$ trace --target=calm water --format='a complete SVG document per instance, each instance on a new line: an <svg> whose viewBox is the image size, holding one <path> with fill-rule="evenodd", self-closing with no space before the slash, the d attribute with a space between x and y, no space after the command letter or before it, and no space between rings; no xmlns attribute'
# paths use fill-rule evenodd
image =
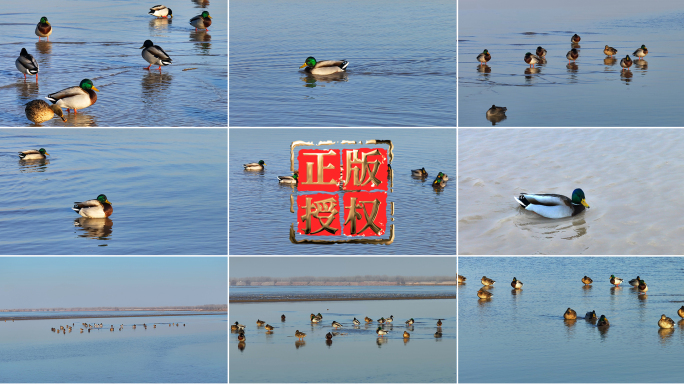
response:
<svg viewBox="0 0 684 384"><path fill-rule="evenodd" d="M370 2L354 1L341 4L330 0L314 2L300 0L284 2L238 0L230 2L230 126L454 126L456 111L455 47L456 7L452 0L430 0L425 2L377 0ZM346 77L333 80L308 76L298 69L309 55L319 60L348 60Z"/></svg>
<svg viewBox="0 0 684 384"><path fill-rule="evenodd" d="M467 283L458 287L458 371L461 382L681 382L681 357L684 352L684 323L676 312L684 303L684 291L681 281L684 276L684 259L636 257L630 258L596 258L592 257L568 258L479 258L460 257L458 274L466 276ZM565 322L563 315L568 307L574 309L579 317L595 309L597 316L605 315L611 324L605 332L583 319ZM489 300L479 300L476 293L482 286L479 279L484 275L498 281L490 291L495 295ZM650 287L646 295L640 295L627 282L638 275ZM657 323L663 313L676 322L674 332L660 331ZM620 288L614 288L609 282L611 273L626 280ZM515 293L509 285L514 276L525 284L522 290ZM586 288L580 279L587 274L595 282Z"/></svg>
<svg viewBox="0 0 684 384"><path fill-rule="evenodd" d="M57 117L41 125L50 126L227 126L227 1L204 1L170 0L163 3L173 10L173 19L157 19L147 13L152 5L133 0L106 2L69 0L58 3L44 0L32 1L30 9L21 2L3 2L3 21L0 25L0 56L4 64L0 73L0 101L5 107L0 115L0 126L34 126L25 116L24 105L35 98L44 100L47 95L71 86L77 86L83 78L89 78L100 91L96 103L74 115L73 111L66 124ZM143 70L149 64L142 58L140 46L148 39L162 47L173 60L171 65L158 70ZM34 76L25 78L13 65L22 47L35 57L40 69L37 84ZM195 31L188 21L204 10L209 11L213 22L208 31ZM46 16L53 28L49 43L43 38L39 43L34 31L41 16Z"/></svg>
<svg viewBox="0 0 684 384"><path fill-rule="evenodd" d="M418 131L405 129L346 129L342 132L334 130L284 129L250 130L246 129L230 129L230 254L344 254L361 252L365 254L455 254L455 214L456 192L451 180L444 189L435 191L430 184L439 171L455 176L455 129L427 129ZM290 213L290 195L297 192L294 186L280 184L275 176L290 175L290 144L296 140L314 141L369 140L372 139L388 139L393 141L395 155L393 160L394 180L393 192L388 192L388 201L395 201L395 240L391 245L339 244L322 246L318 244L292 244L289 239L290 223L296 223L294 214ZM265 171L245 171L242 164L264 160L266 164ZM426 181L412 178L410 170L425 167L429 174ZM348 239L342 236L330 236L330 239ZM388 210L388 225L392 222Z"/></svg>
<svg viewBox="0 0 684 384"><path fill-rule="evenodd" d="M680 181L684 174L684 161L680 156L684 138L684 130L670 129L460 129L459 134L459 223L459 254L641 254L681 254L684 229L681 218L684 204L675 191L680 189ZM521 193L554 193L570 196L575 188L582 188L591 208L576 216L563 219L548 219L523 209L513 198Z"/></svg>
<svg viewBox="0 0 684 384"><path fill-rule="evenodd" d="M236 332L229 335L230 382L456 382L456 316L455 299L443 300L327 301L307 302L229 304L230 324L236 321L246 326L244 350L240 350ZM380 339L376 333L377 323L366 325L363 319L366 315L375 320L394 315L394 325L384 327L391 332ZM333 319L343 324L339 331L340 335L333 337L331 346L326 344L325 334L334 331L331 326ZM264 320L275 328L272 334L267 334L264 328L256 328L257 319ZM313 312L323 314L322 322L312 326L309 315ZM434 334L437 330L436 321L442 318L442 338L435 338ZM296 329L307 334L301 343L294 335ZM412 328L407 328L403 322L413 317L415 322ZM402 336L405 330L412 336L406 343ZM353 327L354 316L363 323L358 327ZM283 313L287 317L284 323L279 319ZM268 362L268 369L264 369L264 362ZM353 367L353 369L342 369L338 367Z"/></svg>
<svg viewBox="0 0 684 384"><path fill-rule="evenodd" d="M221 315L114 318L61 319L0 322L0 378L5 382L190 382L226 382L227 372L227 329L226 314ZM91 324L102 323L104 328L79 333L83 322ZM72 332L57 334L49 329L74 324ZM179 326L168 327L170 322L179 323ZM115 332L109 330L109 325L114 325ZM119 331L120 324L124 324L124 329ZM137 329L132 329L132 324L137 324ZM146 330L142 323L149 325Z"/></svg>
<svg viewBox="0 0 684 384"><path fill-rule="evenodd" d="M680 73L684 60L684 29L681 24L684 8L681 2L665 1L643 7L642 3L634 0L601 2L564 2L557 0L545 2L543 7L520 2L516 4L497 0L487 3L487 10L468 1L460 1L459 18L459 117L459 126L491 126L484 113L494 104L507 107L507 119L499 124L503 126L681 126L678 97L684 81ZM649 49L644 65L631 67L631 73L621 74L620 59L631 54L643 44ZM538 71L531 71L523 59L526 52L534 53L538 45L547 49L547 64L538 66ZM569 65L565 55L571 49L570 38L575 32L581 36L577 66ZM492 56L486 70L479 68L475 57L486 48ZM603 50L606 44L619 50L615 62L605 61ZM487 22L483 29L484 18Z"/></svg>
<svg viewBox="0 0 684 384"><path fill-rule="evenodd" d="M413 296L455 296L455 291L454 286L248 286L230 286L230 299L249 299L253 300L266 299L294 299L299 298L303 299L323 297L348 298L360 298L372 296L398 297Z"/></svg>
<svg viewBox="0 0 684 384"><path fill-rule="evenodd" d="M227 133L225 129L62 129L7 129L0 132L0 254L227 254L227 249ZM115 210L108 219L83 219L71 209L74 202L94 199L101 193L106 195ZM20 162L16 152L44 147L50 155L46 161Z"/></svg>
<svg viewBox="0 0 684 384"><path fill-rule="evenodd" d="M143 315L164 314L172 313L171 314L179 315L197 313L194 311L165 311L137 311L81 311L59 312L52 311L38 312L0 312L0 321L10 318L25 317L30 317L36 319L49 317L64 316L66 317L79 316L84 319L89 318L104 318L107 316L135 315L135 317ZM87 323L95 323L92 320L88 320ZM157 318L161 321L166 317ZM67 320L55 320L61 322Z"/></svg>

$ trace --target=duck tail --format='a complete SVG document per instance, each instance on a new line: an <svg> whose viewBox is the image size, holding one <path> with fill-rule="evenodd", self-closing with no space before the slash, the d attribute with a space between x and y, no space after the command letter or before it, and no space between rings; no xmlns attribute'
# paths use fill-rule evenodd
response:
<svg viewBox="0 0 684 384"><path fill-rule="evenodd" d="M530 204L525 197L524 194L521 194L518 198L514 197L514 198L522 207L526 207Z"/></svg>
<svg viewBox="0 0 684 384"><path fill-rule="evenodd" d="M346 70L346 68L348 65L350 63L345 60L344 59L340 68L343 68L341 69Z"/></svg>

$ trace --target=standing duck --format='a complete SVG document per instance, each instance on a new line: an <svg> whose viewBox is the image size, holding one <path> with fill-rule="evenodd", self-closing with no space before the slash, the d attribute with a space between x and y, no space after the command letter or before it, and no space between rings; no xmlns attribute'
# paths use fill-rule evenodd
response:
<svg viewBox="0 0 684 384"><path fill-rule="evenodd" d="M628 54L625 58L621 59L620 64L623 69L629 69L632 65L633 63Z"/></svg>
<svg viewBox="0 0 684 384"><path fill-rule="evenodd" d="M104 218L109 217L113 213L113 209L110 203L107 198L104 194L100 194L96 199L90 200L83 202L75 202L72 209L80 215L87 218Z"/></svg>
<svg viewBox="0 0 684 384"><path fill-rule="evenodd" d="M490 299L493 295L494 294L483 289L485 288L483 286L477 293L478 298L483 299Z"/></svg>
<svg viewBox="0 0 684 384"><path fill-rule="evenodd" d="M436 325L441 327L442 326L442 322L441 319L438 319L437 323L438 324Z"/></svg>
<svg viewBox="0 0 684 384"><path fill-rule="evenodd" d="M266 165L264 161L260 159L258 163L253 163L243 164L245 170L263 170L265 165Z"/></svg>
<svg viewBox="0 0 684 384"><path fill-rule="evenodd" d="M385 322L385 321L384 317L382 317L376 321L379 323L384 324Z"/></svg>
<svg viewBox="0 0 684 384"><path fill-rule="evenodd" d="M603 315L602 314L598 321L597 326L600 327L608 327L610 324L607 318Z"/></svg>
<svg viewBox="0 0 684 384"><path fill-rule="evenodd" d="M605 55L613 57L613 56L617 54L618 50L614 48L607 45L605 45L604 52Z"/></svg>
<svg viewBox="0 0 684 384"><path fill-rule="evenodd" d="M518 281L514 276L512 283L511 281L511 286L515 289L521 289L523 287L523 283L520 281Z"/></svg>
<svg viewBox="0 0 684 384"><path fill-rule="evenodd" d="M638 276L637 275L636 279L633 279L629 281L629 283L631 286L635 286L635 287L639 285L640 281L640 277Z"/></svg>
<svg viewBox="0 0 684 384"><path fill-rule="evenodd" d="M262 326L266 323L265 322L258 319L256 322L257 326Z"/></svg>
<svg viewBox="0 0 684 384"><path fill-rule="evenodd" d="M638 58L638 60L640 60L648 54L648 49L644 46L646 45L642 45L641 48L639 48L633 52L633 56L637 56Z"/></svg>
<svg viewBox="0 0 684 384"><path fill-rule="evenodd" d="M585 285L589 285L593 283L593 280L585 275L581 280Z"/></svg>
<svg viewBox="0 0 684 384"><path fill-rule="evenodd" d="M524 61L532 67L539 62L540 62L540 58L537 56L529 52L528 52L525 54Z"/></svg>
<svg viewBox="0 0 684 384"><path fill-rule="evenodd" d="M281 321L285 321L286 320L286 316L284 315L285 314L281 315Z"/></svg>
<svg viewBox="0 0 684 384"><path fill-rule="evenodd" d="M405 323L406 325L410 325L414 324L414 320L412 317L411 319L406 321ZM684 306L683 307L684 309Z"/></svg>
<svg viewBox="0 0 684 384"><path fill-rule="evenodd" d="M579 43L581 39L579 35L575 34L571 37L571 43Z"/></svg>
<svg viewBox="0 0 684 384"><path fill-rule="evenodd" d="M172 18L172 10L163 5L156 5L153 7L149 9L151 10L147 13L151 15L152 15L158 18Z"/></svg>
<svg viewBox="0 0 684 384"><path fill-rule="evenodd" d="M343 60L340 61L328 60L318 62L314 57L308 57L303 65L299 67L300 69L305 67L304 72L313 74L314 75L331 75L337 73L345 72L347 67L349 63L347 61Z"/></svg>
<svg viewBox="0 0 684 384"><path fill-rule="evenodd" d="M494 285L495 283L495 281L486 277L487 276L483 276L481 279L481 283L486 286Z"/></svg>
<svg viewBox="0 0 684 384"><path fill-rule="evenodd" d="M37 124L47 121L53 118L56 113L65 123L68 120L64 117L62 109L57 105L53 104L51 105L46 102L42 100L32 100L26 104L25 108L25 112L27 119Z"/></svg>
<svg viewBox="0 0 684 384"><path fill-rule="evenodd" d="M331 340L333 336L329 331L326 335L326 339L328 340Z"/></svg>
<svg viewBox="0 0 684 384"><path fill-rule="evenodd" d="M47 17L43 16L40 20L36 27L35 32L35 33L39 38L39 42L41 37L46 37L47 41L49 41L49 36L53 33L52 28L49 22L48 21Z"/></svg>
<svg viewBox="0 0 684 384"><path fill-rule="evenodd" d="M428 172L426 171L424 167L421 169L411 170L413 176L424 177L428 176Z"/></svg>
<svg viewBox="0 0 684 384"><path fill-rule="evenodd" d="M365 322L368 323L372 322L374 321L370 318L366 316L365 318Z"/></svg>
<svg viewBox="0 0 684 384"><path fill-rule="evenodd" d="M389 333L389 331L383 330L381 326L378 326L376 333L382 337L384 335Z"/></svg>
<svg viewBox="0 0 684 384"><path fill-rule="evenodd" d="M354 317L353 322L353 324L357 326L360 325L360 321L358 320Z"/></svg>
<svg viewBox="0 0 684 384"><path fill-rule="evenodd" d="M637 288L639 292L646 292L648 291L648 287L644 281L645 280L640 280L640 282Z"/></svg>
<svg viewBox="0 0 684 384"><path fill-rule="evenodd" d="M141 53L142 56L150 65L144 69L150 70L151 65L159 65L158 70L161 70L162 65L166 66L171 64L172 60L164 50L160 46L154 45L151 40L146 40L143 45L138 49L144 49Z"/></svg>
<svg viewBox="0 0 684 384"><path fill-rule="evenodd" d="M340 322L334 321L332 323L332 327L337 328L343 327L342 326L342 324L338 323Z"/></svg>
<svg viewBox="0 0 684 384"><path fill-rule="evenodd" d="M35 75L37 81L37 75L39 71L39 67L34 57L27 52L25 48L21 49L19 57L16 59L15 64L16 68L22 73L23 73L26 80L26 74L31 75Z"/></svg>
<svg viewBox="0 0 684 384"><path fill-rule="evenodd" d="M564 318L569 320L573 320L577 318L576 310L575 312L572 308L568 308L564 314Z"/></svg>
<svg viewBox="0 0 684 384"><path fill-rule="evenodd" d="M55 93L50 94L45 98L47 99L61 108L66 108L68 113L70 109L74 109L74 113L77 113L77 109L82 109L93 105L97 100L97 95L94 91L99 91L90 79L83 79L78 86L75 86L64 89Z"/></svg>
<svg viewBox="0 0 684 384"><path fill-rule="evenodd" d="M265 327L266 330L271 331L275 328L274 327L268 324L266 324Z"/></svg>
<svg viewBox="0 0 684 384"><path fill-rule="evenodd" d="M39 150L30 150L19 152L19 156L21 160L40 160L45 159L47 155L49 155L44 148L40 148Z"/></svg>
<svg viewBox="0 0 684 384"><path fill-rule="evenodd" d="M578 58L579 54L579 53L576 48L572 48L566 55L566 57L569 61L574 61Z"/></svg>
<svg viewBox="0 0 684 384"><path fill-rule="evenodd" d="M406 331L404 331L403 336L403 337L407 339L410 338L410 334Z"/></svg>
<svg viewBox="0 0 684 384"><path fill-rule="evenodd" d="M239 341L243 341L245 340L245 336L243 332L241 332L237 335L239 336L237 337Z"/></svg>
<svg viewBox="0 0 684 384"><path fill-rule="evenodd" d="M392 314L389 318L385 319L385 322L388 323L392 323L393 321L393 316Z"/></svg>
<svg viewBox="0 0 684 384"><path fill-rule="evenodd" d="M297 331L296 329L295 336L301 340L305 337L306 337L306 334L298 331L298 329Z"/></svg>
<svg viewBox="0 0 684 384"><path fill-rule="evenodd" d="M572 199L562 195L552 194L522 194L517 198L513 197L517 202L527 210L534 212L544 217L554 219L575 216L590 206L586 203L584 193L580 188L573 190Z"/></svg>
<svg viewBox="0 0 684 384"><path fill-rule="evenodd" d="M466 277L462 276L463 275L458 275L458 284L464 284L466 281Z"/></svg>
<svg viewBox="0 0 684 384"><path fill-rule="evenodd" d="M674 328L674 324L675 324L674 320L668 317L667 317L663 314L658 322L659 327L665 329Z"/></svg>
<svg viewBox="0 0 684 384"><path fill-rule="evenodd" d="M204 29L208 31L209 26L211 26L212 22L211 17L208 11L203 11L201 14L196 16L191 19L189 23L194 27L195 27L195 31L197 31L197 29Z"/></svg>
<svg viewBox="0 0 684 384"><path fill-rule="evenodd" d="M482 53L477 56L477 60L482 64L479 65L483 65L491 59L491 55L489 54L487 49L485 49Z"/></svg>
<svg viewBox="0 0 684 384"><path fill-rule="evenodd" d="M548 51L540 46L538 46L536 50L536 54L539 58L543 58L546 56L547 52Z"/></svg>
<svg viewBox="0 0 684 384"><path fill-rule="evenodd" d="M610 283L616 286L619 286L623 281L623 279L616 277L613 274L612 276L611 274Z"/></svg>

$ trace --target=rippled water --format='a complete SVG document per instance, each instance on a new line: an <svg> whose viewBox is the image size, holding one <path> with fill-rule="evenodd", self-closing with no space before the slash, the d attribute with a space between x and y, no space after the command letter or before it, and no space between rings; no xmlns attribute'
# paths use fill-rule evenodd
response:
<svg viewBox="0 0 684 384"><path fill-rule="evenodd" d="M466 284L458 286L458 380L462 382L681 382L680 362L684 347L684 321L676 313L684 303L684 291L681 282L684 277L684 258L617 257L517 258L460 257L458 261L459 274L466 276ZM581 317L594 309L598 317L604 314L611 324L606 330L599 329L592 323L579 318L574 321L565 321L563 315L569 306ZM498 282L489 290L494 296L489 300L480 300L475 293L483 286L479 281L484 274ZM638 276L649 286L648 293L641 295L627 283ZM663 313L676 322L674 331L660 330L658 321ZM626 280L618 289L609 284L611 274ZM514 276L524 283L522 290L515 291L509 286ZM593 285L585 286L580 279L586 275L593 279Z"/></svg>
<svg viewBox="0 0 684 384"><path fill-rule="evenodd" d="M681 126L678 97L684 82L679 74L684 60L684 30L681 25L684 8L680 2L664 1L644 7L641 2L634 0L619 2L595 2L582 0L578 2L548 1L542 6L493 0L485 8L472 2L461 2L459 12L459 45L458 52L459 74L459 126L491 126L484 113L493 105L508 107L507 119L498 124L504 126ZM634 60L632 53L643 44L649 52L644 61L634 63L630 71L623 72L619 61L628 54ZM547 49L547 62L532 70L523 60L526 52L534 53L539 45ZM564 57L571 48L570 37L576 33L580 35L579 58L574 65ZM486 48L492 56L486 67L481 67L475 57ZM617 49L616 60L607 60L603 51L606 44Z"/></svg>
<svg viewBox="0 0 684 384"><path fill-rule="evenodd" d="M456 109L455 48L456 7L452 0L430 0L425 2L376 0L369 2L314 2L304 1L274 2L266 0L252 1L230 1L230 126L454 126ZM349 62L346 76L334 79L308 76L299 68L310 55L320 60L345 60Z"/></svg>
<svg viewBox="0 0 684 384"><path fill-rule="evenodd" d="M227 129L7 129L0 132L0 254L227 254ZM85 219L71 209L74 202L94 199L100 194L105 194L115 210L108 219ZM45 161L20 162L17 151L44 147L50 155Z"/></svg>
<svg viewBox="0 0 684 384"><path fill-rule="evenodd" d="M173 19L157 19L147 13L154 3L147 4L131 0L104 2L69 0L58 3L44 0L32 1L31 8L20 2L5 2L0 25L0 57L5 64L0 70L0 101L5 107L0 115L0 126L34 126L25 116L24 106L29 100L44 99L49 94L79 84L82 79L89 78L100 91L95 104L68 117L67 124L56 118L41 124L47 126L227 126L227 1L188 1L172 0L163 3L173 10ZM143 70L149 64L142 57L140 48L147 39L162 47L173 60L171 65L158 70ZM34 76L25 78L13 65L22 47L35 57L40 69L37 82ZM188 21L204 10L209 11L213 22L208 31L195 31ZM44 37L40 43L34 31L41 16L46 16L54 29L47 43Z"/></svg>
<svg viewBox="0 0 684 384"><path fill-rule="evenodd" d="M436 300L323 301L307 302L229 304L230 323L238 322L246 326L244 344L238 343L237 334L232 331L229 337L230 363L229 382L428 382L456 382L456 369L454 362L456 358L456 301L452 299ZM367 324L363 320L366 315L375 320L394 315L393 325L385 326L391 332L381 338L376 334L377 323ZM256 328L257 319L263 320L275 328L269 335L263 327ZM442 319L442 338L434 337L437 319ZM322 314L323 320L319 323L310 323L311 312ZM341 332L327 345L325 336L328 332ZM300 342L294 335L297 330L308 335ZM344 326L336 331L331 326L333 319ZM413 316L415 322L412 327L406 327L404 322ZM355 316L363 323L355 328L352 321ZM352 367L354 369L332 369L336 365ZM410 332L410 338L405 341L402 335L404 331ZM281 314L286 314L286 322L281 321ZM268 361L268 369L264 369L264 361Z"/></svg>
<svg viewBox="0 0 684 384"><path fill-rule="evenodd" d="M455 214L456 192L451 180L443 190L436 190L430 185L437 173L455 174L455 129L424 129L419 131L404 129L347 129L343 131L300 129L230 129L230 166L229 170L230 190L230 254L344 254L361 252L367 254L455 254ZM279 184L277 176L290 175L290 144L296 140L312 141L316 143L322 140L367 140L371 139L390 139L394 145L394 158L392 164L394 173L393 192L388 193L388 201L395 201L395 222L387 221L395 226L395 241L389 245L347 244L322 245L318 244L292 244L289 239L290 223L296 223L294 214L290 213L290 195L297 192L294 186ZM264 160L266 164L265 171L245 171L243 164ZM412 178L410 170L425 167L429 174L427 181ZM329 239L349 239L342 236L330 236Z"/></svg>
<svg viewBox="0 0 684 384"><path fill-rule="evenodd" d="M680 155L684 139L684 130L669 129L459 129L459 202L458 225L460 254L618 254L681 254L684 231L680 214L684 209L684 204L679 197L680 180L684 174L684 162ZM562 219L547 219L521 208L513 198L521 193L553 193L570 196L575 188L582 189L591 208L573 217Z"/></svg>
<svg viewBox="0 0 684 384"><path fill-rule="evenodd" d="M388 297L455 296L455 290L454 286L253 286L230 286L230 300L239 299L248 300L281 299L296 299L335 298L362 298L383 296Z"/></svg>
<svg viewBox="0 0 684 384"><path fill-rule="evenodd" d="M226 314L221 315L114 318L59 319L0 322L0 376L4 382L174 382L226 382L227 372L227 331ZM104 328L79 333L83 322L90 324L102 323ZM73 331L59 334L49 329L73 324ZM110 325L114 325L114 332L110 331ZM171 322L180 324L169 327ZM122 323L125 329L118 330ZM146 330L143 323L149 325Z"/></svg>

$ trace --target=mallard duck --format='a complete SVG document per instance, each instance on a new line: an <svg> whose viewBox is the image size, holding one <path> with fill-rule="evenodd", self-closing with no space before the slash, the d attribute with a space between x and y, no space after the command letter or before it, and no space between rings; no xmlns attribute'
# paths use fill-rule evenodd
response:
<svg viewBox="0 0 684 384"><path fill-rule="evenodd" d="M519 289L523 287L523 283L520 281L518 281L514 276L512 283L511 281L511 286L515 289Z"/></svg>
<svg viewBox="0 0 684 384"><path fill-rule="evenodd" d="M39 71L39 67L34 57L27 52L25 48L21 49L19 57L16 59L15 64L16 68L22 73L23 73L26 80L26 74L31 75L35 75L37 81L37 75Z"/></svg>
<svg viewBox="0 0 684 384"><path fill-rule="evenodd" d="M266 324L265 327L266 330L271 331L274 329L273 326L268 325L270 324Z"/></svg>
<svg viewBox="0 0 684 384"><path fill-rule="evenodd" d="M49 41L49 36L53 33L52 28L49 22L48 21L47 17L43 16L40 20L36 27L35 32L35 33L39 38L39 42L41 37L46 37L47 41Z"/></svg>
<svg viewBox="0 0 684 384"><path fill-rule="evenodd" d="M194 17L189 22L195 29L197 32L197 29L204 29L208 31L208 27L211 26L212 22L212 17L210 16L208 11L203 11L201 14Z"/></svg>
<svg viewBox="0 0 684 384"><path fill-rule="evenodd" d="M33 100L26 104L25 108L25 112L27 119L37 124L47 121L53 118L56 113L65 123L68 120L64 117L62 109L57 105L53 104L51 105L42 100Z"/></svg>
<svg viewBox="0 0 684 384"><path fill-rule="evenodd" d="M354 317L353 322L353 324L357 326L360 325L360 321L358 320Z"/></svg>
<svg viewBox="0 0 684 384"><path fill-rule="evenodd" d="M442 336L442 332L441 331L437 331L436 333L435 331L434 337L439 338L443 337Z"/></svg>
<svg viewBox="0 0 684 384"><path fill-rule="evenodd" d="M277 176L278 179L280 183L291 184L297 184L298 182L298 173L296 170L295 173L291 176Z"/></svg>
<svg viewBox="0 0 684 384"><path fill-rule="evenodd" d="M245 340L245 336L244 333L240 332L242 333L239 333L237 338L238 338L239 341L243 341Z"/></svg>
<svg viewBox="0 0 684 384"><path fill-rule="evenodd" d="M490 299L493 295L493 293L487 291L482 288L477 292L477 294L478 298L483 299Z"/></svg>
<svg viewBox="0 0 684 384"><path fill-rule="evenodd" d="M265 323L265 321L262 321L258 319L256 322L257 326L263 326Z"/></svg>
<svg viewBox="0 0 684 384"><path fill-rule="evenodd" d="M403 336L405 338L410 338L410 334L406 331L404 331Z"/></svg>
<svg viewBox="0 0 684 384"><path fill-rule="evenodd" d="M529 52L528 52L525 54L524 61L532 67L539 62L540 62L540 58L537 56Z"/></svg>
<svg viewBox="0 0 684 384"><path fill-rule="evenodd" d="M435 179L432 184L433 188L440 189L445 187L446 185L446 181L444 181L441 177L440 179L439 177Z"/></svg>
<svg viewBox="0 0 684 384"><path fill-rule="evenodd" d="M113 213L113 209L110 203L107 198L104 194L100 194L96 199L90 200L83 202L75 202L72 209L80 215L87 218L104 218L109 217Z"/></svg>
<svg viewBox="0 0 684 384"><path fill-rule="evenodd" d="M338 323L337 321L333 321L332 323L332 327L337 328L342 327L342 324Z"/></svg>
<svg viewBox="0 0 684 384"><path fill-rule="evenodd" d="M607 318L603 315L602 314L598 321L597 326L600 327L608 327L610 324Z"/></svg>
<svg viewBox="0 0 684 384"><path fill-rule="evenodd" d="M631 286L635 286L635 287L639 285L640 281L640 277L638 276L637 275L636 279L633 279L629 281L629 283Z"/></svg>
<svg viewBox="0 0 684 384"><path fill-rule="evenodd" d="M612 276L611 274L610 283L616 286L619 286L623 281L623 279L616 277L613 274Z"/></svg>
<svg viewBox="0 0 684 384"><path fill-rule="evenodd" d="M569 320L573 320L577 318L576 310L575 312L572 308L568 308L564 314L564 318Z"/></svg>
<svg viewBox="0 0 684 384"><path fill-rule="evenodd" d="M611 57L617 54L618 50L612 47L610 47L607 45L605 45L604 52L604 54Z"/></svg>
<svg viewBox="0 0 684 384"><path fill-rule="evenodd" d="M665 329L674 328L675 323L673 319L667 317L663 314L658 322L659 327Z"/></svg>
<svg viewBox="0 0 684 384"><path fill-rule="evenodd" d="M466 282L466 277L463 276L459 274L458 277L458 284L462 284Z"/></svg>
<svg viewBox="0 0 684 384"><path fill-rule="evenodd" d="M630 57L627 55L625 58L621 59L620 64L623 69L629 69L632 65L633 63Z"/></svg>
<svg viewBox="0 0 684 384"><path fill-rule="evenodd" d="M428 176L428 172L426 171L424 167L421 169L411 170L413 176L425 177Z"/></svg>
<svg viewBox="0 0 684 384"><path fill-rule="evenodd" d="M322 313L318 313L316 316L317 318L321 319L324 317L320 314Z"/></svg>
<svg viewBox="0 0 684 384"><path fill-rule="evenodd" d="M644 46L646 45L642 45L641 48L639 48L633 52L633 56L637 56L638 58L638 60L640 60L648 54L648 49Z"/></svg>
<svg viewBox="0 0 684 384"><path fill-rule="evenodd" d="M589 285L593 283L593 280L585 275L581 280L585 285Z"/></svg>
<svg viewBox="0 0 684 384"><path fill-rule="evenodd" d="M284 315L285 314L281 315L281 321L282 321L286 320L286 316Z"/></svg>
<svg viewBox="0 0 684 384"><path fill-rule="evenodd" d="M326 335L326 339L328 340L331 340L333 336L329 331Z"/></svg>
<svg viewBox="0 0 684 384"><path fill-rule="evenodd" d="M314 57L308 57L303 65L299 67L300 69L306 67L304 70L305 72L310 73L314 75L329 75L341 72L345 72L346 68L349 63L346 60L338 61L329 60L317 62Z"/></svg>
<svg viewBox="0 0 684 384"><path fill-rule="evenodd" d="M437 178L441 178L444 181L448 181L448 176L445 174L441 172L439 172L437 176Z"/></svg>
<svg viewBox="0 0 684 384"><path fill-rule="evenodd" d="M492 106L491 108L487 110L486 114L487 118L490 118L494 116L499 116L504 115L507 110L507 108L505 107L501 107L493 105Z"/></svg>
<svg viewBox="0 0 684 384"><path fill-rule="evenodd" d="M381 326L379 326L376 331L376 333L382 337L384 335L389 333L389 331L383 330Z"/></svg>
<svg viewBox="0 0 684 384"><path fill-rule="evenodd" d="M245 328L245 326L241 324L239 324L236 320L235 325L237 330L244 330ZM168 325L171 326L171 324Z"/></svg>
<svg viewBox="0 0 684 384"><path fill-rule="evenodd" d="M684 306L680 307L677 312L680 317L684 318Z"/></svg>
<svg viewBox="0 0 684 384"><path fill-rule="evenodd" d="M412 317L411 319L406 321L405 323L406 325L410 325L414 324L414 320Z"/></svg>
<svg viewBox="0 0 684 384"><path fill-rule="evenodd" d="M322 320L316 317L312 317L311 320L311 322L316 323L320 322Z"/></svg>
<svg viewBox="0 0 684 384"><path fill-rule="evenodd" d="M299 330L296 330L295 335L295 336L301 340L302 339L307 336L305 335L307 334L297 331Z"/></svg>
<svg viewBox="0 0 684 384"><path fill-rule="evenodd" d="M477 56L477 60L482 64L479 65L483 65L491 59L491 55L489 54L487 49L485 49L482 53Z"/></svg>
<svg viewBox="0 0 684 384"><path fill-rule="evenodd" d="M162 65L166 66L171 64L172 60L160 46L154 45L151 40L146 40L143 45L138 49L144 49L141 53L142 56L150 65L144 69L150 70L151 65L159 65L158 70L161 70Z"/></svg>
<svg viewBox="0 0 684 384"><path fill-rule="evenodd" d="M571 42L574 43L579 43L581 39L579 35L575 34L571 37Z"/></svg>
<svg viewBox="0 0 684 384"><path fill-rule="evenodd" d="M572 199L562 195L552 194L522 194L517 198L513 197L517 202L527 210L534 212L544 217L553 219L569 217L577 215L590 205L586 204L584 192L580 188L573 190Z"/></svg>
<svg viewBox="0 0 684 384"><path fill-rule="evenodd" d="M21 160L38 160L45 159L47 155L49 155L44 148L40 148L39 150L30 150L19 152L19 156Z"/></svg>
<svg viewBox="0 0 684 384"><path fill-rule="evenodd" d="M266 165L264 161L260 159L258 163L253 163L243 164L245 170L263 170L265 165Z"/></svg>
<svg viewBox="0 0 684 384"><path fill-rule="evenodd" d="M543 58L546 56L547 52L548 51L540 46L538 46L535 53L539 58Z"/></svg>
<svg viewBox="0 0 684 384"><path fill-rule="evenodd" d="M585 319L590 320L596 320L597 317L595 311L590 311L592 312L587 312L585 315Z"/></svg>
<svg viewBox="0 0 684 384"><path fill-rule="evenodd" d="M495 283L495 281L486 277L487 276L483 276L481 279L481 283L486 286L490 285L494 285Z"/></svg>
<svg viewBox="0 0 684 384"><path fill-rule="evenodd" d="M579 54L579 53L576 48L572 48L566 55L566 58L570 61L574 61L578 58Z"/></svg>
<svg viewBox="0 0 684 384"><path fill-rule="evenodd" d="M92 90L100 92L99 91L90 79L83 79L78 86L75 86L64 89L55 93L50 94L45 98L62 108L66 108L68 113L70 109L74 109L74 113L77 113L77 109L82 109L93 105L97 100L97 94Z"/></svg>
<svg viewBox="0 0 684 384"><path fill-rule="evenodd" d="M384 324L385 322L385 321L384 317L382 317L376 321L379 323Z"/></svg>
<svg viewBox="0 0 684 384"><path fill-rule="evenodd" d="M638 291L642 292L646 292L648 291L648 287L644 281L645 280L640 280L640 282L638 286L637 287Z"/></svg>
<svg viewBox="0 0 684 384"><path fill-rule="evenodd" d="M155 5L154 7L150 8L150 12L147 13L158 18L172 18L172 10L163 5Z"/></svg>
<svg viewBox="0 0 684 384"><path fill-rule="evenodd" d="M367 323L372 322L374 321L370 318L366 316L365 318L365 322Z"/></svg>
<svg viewBox="0 0 684 384"><path fill-rule="evenodd" d="M438 324L436 325L441 327L442 326L442 322L441 319L438 319L437 323Z"/></svg>

